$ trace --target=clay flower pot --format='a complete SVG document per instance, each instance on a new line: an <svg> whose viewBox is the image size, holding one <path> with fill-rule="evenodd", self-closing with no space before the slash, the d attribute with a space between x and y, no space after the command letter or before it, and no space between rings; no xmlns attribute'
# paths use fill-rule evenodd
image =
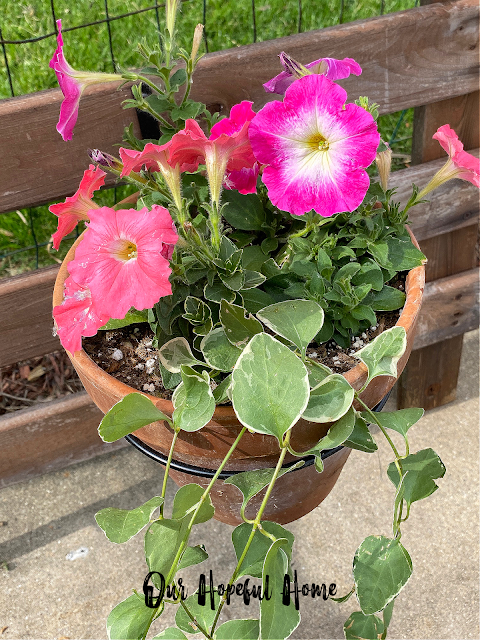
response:
<svg viewBox="0 0 480 640"><path fill-rule="evenodd" d="M295 520L310 512L324 500L335 484L351 450L344 446L325 454L323 473L319 474L312 463L279 477L264 514L264 519L284 524ZM231 406L219 406L215 411L212 421L201 430L191 433L181 431L173 453L177 469L171 468L170 475L178 486L194 482L206 487L210 480L188 469L188 465L209 470L216 470L238 434L241 427ZM126 395L138 391L115 379L95 364L83 350L74 355L68 354L87 392L98 407L105 413ZM275 437L246 431L224 470L244 471L275 466L279 455L278 441ZM407 349L398 364L398 376L404 368L412 348L416 324L421 306L426 270L421 266L410 271L406 280L406 303L397 324L405 328L407 336ZM240 515L241 494L236 487L217 480L211 493L216 519L232 525L242 523ZM134 432L135 439L149 451L167 456L172 438L172 432L164 422L155 422ZM292 430L291 444L296 451L306 451L328 432L330 424L313 423L300 419ZM372 380L360 397L371 408L375 407L393 387L396 379L388 376L381 376ZM73 259L78 239L70 250L61 266L55 285L53 300L54 306L61 305L63 298L64 281L68 275L67 264ZM359 390L366 381L367 369L361 362L343 375L355 389ZM171 415L174 407L170 401L146 394L164 414ZM246 511L247 517L253 518L264 495L262 491L249 504ZM286 464L298 459L287 453ZM178 467L185 469L186 464L188 471L179 471Z"/></svg>

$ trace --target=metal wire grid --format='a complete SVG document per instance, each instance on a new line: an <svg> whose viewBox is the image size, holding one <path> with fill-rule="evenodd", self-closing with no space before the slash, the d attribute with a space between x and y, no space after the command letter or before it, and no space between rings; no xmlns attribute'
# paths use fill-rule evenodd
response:
<svg viewBox="0 0 480 640"><path fill-rule="evenodd" d="M117 69L112 37L111 22L148 12L154 12L158 29L160 33L160 19L159 10L164 10L165 3L158 4L158 0L153 5L118 15L110 15L108 0L104 0L104 18L64 28L63 33L102 24L107 24L108 40L110 59L113 70ZM56 21L55 0L49 0L50 10L53 30L36 37L23 39L4 39L1 24L0 25L0 42L11 97L15 97L14 80L12 71L8 56L6 45L21 45L38 42L45 39L56 37L58 33ZM40 249L49 245L51 240L39 241L35 228L35 209L26 209L26 214L31 233L33 244L10 251L0 253L0 260L31 251L35 251L34 268L38 269L40 261ZM209 40L207 4L209 0L202 0L202 20L204 27L204 40L206 52L210 51ZM257 11L256 0L250 0L251 8L252 43L257 41ZM297 3L298 18L297 23L297 33L301 33L303 27L302 23L303 13L302 0L290 0L291 4ZM399 116L389 143L394 145L397 141L396 137L407 112L405 109ZM338 24L343 24L346 5L349 0L339 0ZM380 0L379 7L379 15L383 15L385 11L385 0ZM76 232L68 237L72 241L78 236L78 227ZM417 6L420 0L415 0L412 6ZM181 0L183 4L195 0ZM116 187L114 187L114 197L116 197ZM32 269L31 265L25 269Z"/></svg>

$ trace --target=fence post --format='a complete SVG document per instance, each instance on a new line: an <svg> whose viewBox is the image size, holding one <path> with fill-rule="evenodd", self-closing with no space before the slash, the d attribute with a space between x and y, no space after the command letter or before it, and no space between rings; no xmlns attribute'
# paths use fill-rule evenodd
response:
<svg viewBox="0 0 480 640"><path fill-rule="evenodd" d="M444 341L416 350L412 354L399 382L398 399L398 408L416 406L431 409L455 400L463 338L463 334ZM439 126L448 123L456 130L466 149L479 147L479 91L415 109L412 163L417 164L435 159L445 155L437 141L432 140L432 136ZM472 225L428 239L420 243L422 250L428 258L426 273L426 282L431 281L471 269L477 265L476 248L478 233L478 221Z"/></svg>

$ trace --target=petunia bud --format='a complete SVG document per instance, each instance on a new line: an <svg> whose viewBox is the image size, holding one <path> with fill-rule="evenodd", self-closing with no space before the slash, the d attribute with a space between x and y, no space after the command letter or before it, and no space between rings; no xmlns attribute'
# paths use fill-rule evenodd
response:
<svg viewBox="0 0 480 640"><path fill-rule="evenodd" d="M166 0L165 9L166 7L166 26L171 38L173 38L176 16L176 14L180 4L180 0Z"/></svg>
<svg viewBox="0 0 480 640"><path fill-rule="evenodd" d="M279 56L282 65L285 71L293 76L297 78L313 74L305 66L295 60L285 52L281 52Z"/></svg>
<svg viewBox="0 0 480 640"><path fill-rule="evenodd" d="M120 169L123 167L122 163L111 155L98 149L89 149L88 154L92 161L102 166L108 167L116 169Z"/></svg>
<svg viewBox="0 0 480 640"><path fill-rule="evenodd" d="M388 182L391 170L392 154L390 147L386 144L384 144L385 148L381 151L377 152L375 160L378 169L380 181L383 190L386 191L388 187Z"/></svg>
<svg viewBox="0 0 480 640"><path fill-rule="evenodd" d="M198 52L202 39L204 26L201 24L197 24L196 28L195 28L190 59L194 64L196 59Z"/></svg>

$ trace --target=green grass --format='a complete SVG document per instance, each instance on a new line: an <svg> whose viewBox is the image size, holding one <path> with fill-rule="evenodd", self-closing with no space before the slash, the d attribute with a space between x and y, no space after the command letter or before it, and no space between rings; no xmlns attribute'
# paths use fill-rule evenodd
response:
<svg viewBox="0 0 480 640"><path fill-rule="evenodd" d="M299 25L299 3L302 8L300 29L307 31L380 15L383 0L291 0L255 0L255 35L258 42L298 33ZM57 253L49 245L50 235L56 230L56 219L45 206L0 215L0 277L5 277L41 266L52 264L62 258L73 239L63 241L61 251ZM252 0L206 0L205 23L209 52L251 43L254 39ZM5 45L14 92L16 96L58 86L55 75L48 65L55 48L55 37L51 36L37 42ZM4 0L0 17L0 26L4 40L25 40L53 32L54 26L49 0L39 0L8 2ZM112 52L118 69L138 68L143 63L135 50L137 41L144 39L152 46L158 41L156 10L152 10L111 22ZM66 57L73 68L109 72L114 69L109 42L108 29L105 23L64 33ZM61 18L64 30L106 18L104 0L54 0L56 19ZM182 34L181 43L188 49L196 23L203 22L204 0L184 0L178 22ZM405 166L405 157L410 153L413 110L408 110L395 136L394 152L403 156L394 160L394 168ZM155 0L108 0L108 10L111 17L153 6ZM400 113L380 117L379 125L383 138L389 141L397 125ZM0 49L0 99L12 96L3 53ZM384 0L383 13L413 8L415 0ZM113 190L101 192L101 204L113 204ZM163 7L159 6L158 12L161 25L163 21Z"/></svg>

